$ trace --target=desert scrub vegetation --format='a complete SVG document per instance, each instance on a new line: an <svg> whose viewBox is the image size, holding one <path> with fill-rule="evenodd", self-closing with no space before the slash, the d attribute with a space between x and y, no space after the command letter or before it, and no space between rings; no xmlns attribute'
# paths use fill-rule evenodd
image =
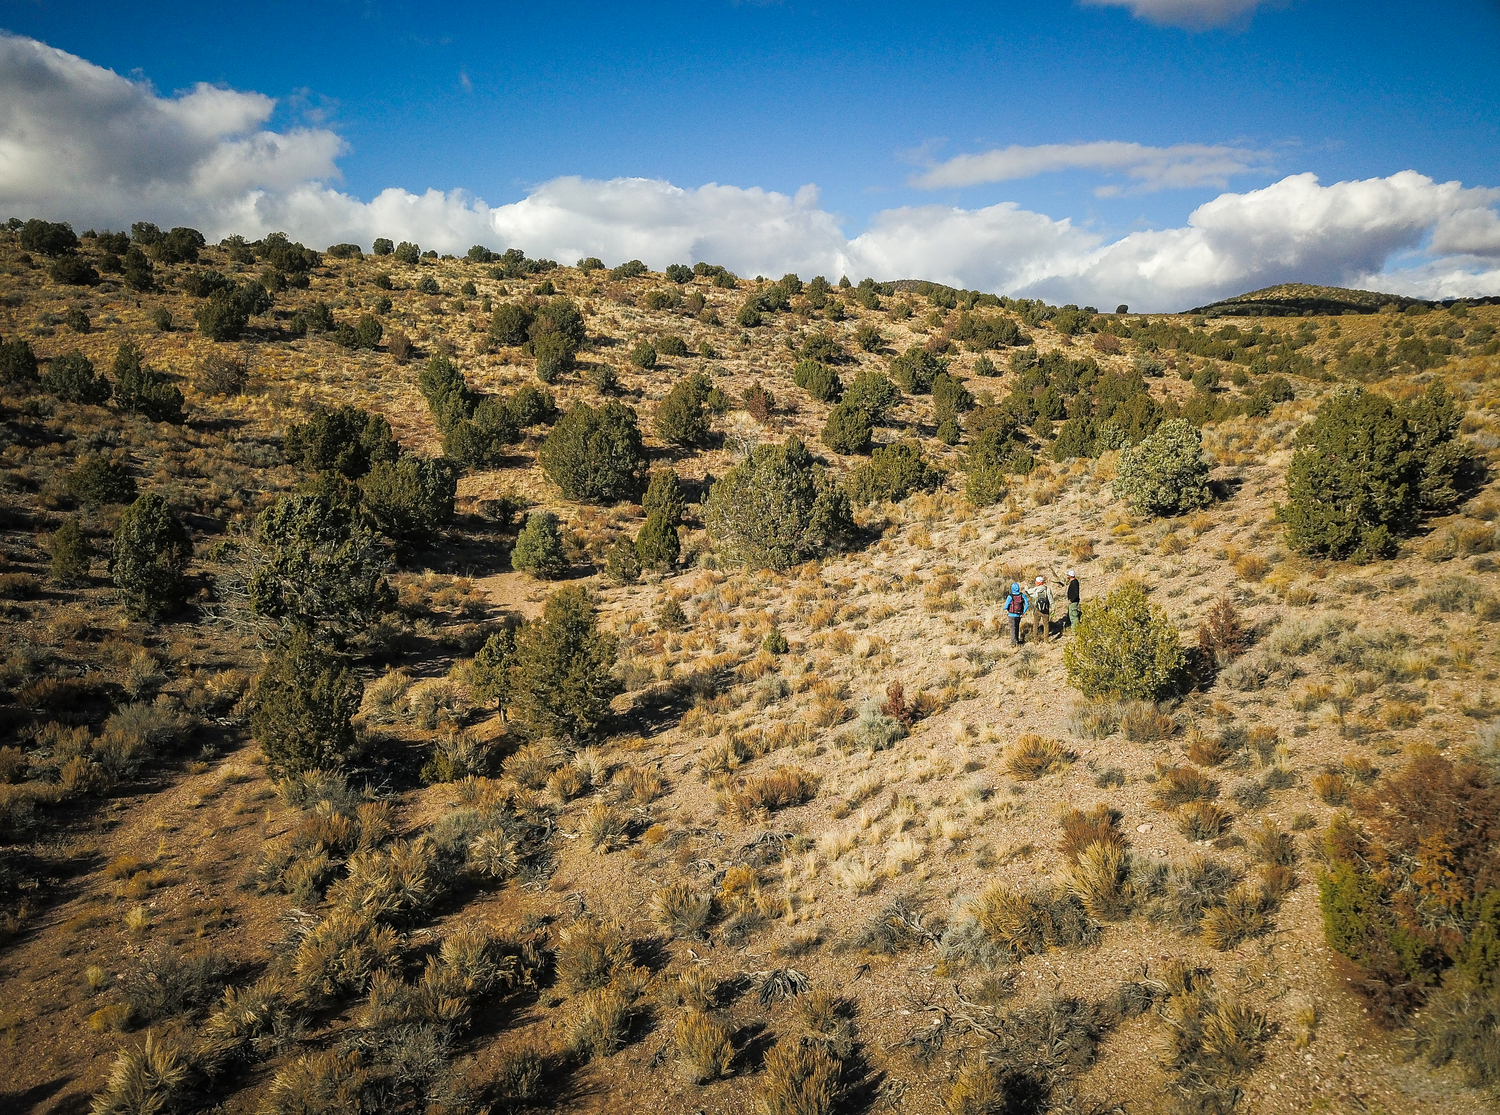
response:
<svg viewBox="0 0 1500 1115"><path fill-rule="evenodd" d="M1111 697L1155 701L1174 692L1181 684L1186 658L1177 628L1162 608L1151 603L1141 585L1127 582L1084 612L1074 637L1063 650L1069 682L1088 697Z"/></svg>
<svg viewBox="0 0 1500 1115"><path fill-rule="evenodd" d="M1207 482L1209 468L1203 456L1201 431L1186 419L1174 419L1164 423L1139 443L1123 450L1112 488L1115 496L1128 502L1137 511L1150 515L1177 515L1206 506L1213 501Z"/></svg>
<svg viewBox="0 0 1500 1115"><path fill-rule="evenodd" d="M1342 372L1331 323L1365 355L1362 331L1408 328L1469 364L1426 368L1469 411L1455 440L1489 446L1488 389L1464 339L1422 329L1486 326L1494 310L1204 322L1057 307L919 283L738 280L717 267L561 266L479 246L457 259L409 243L313 252L280 236L194 247L196 262L148 228L77 238L97 285L58 287L46 256L0 227L0 424L14 442L0 449L0 710L9 731L0 749L0 928L24 984L38 954L76 962L56 1017L72 1026L86 1066L55 1103L144 1095L165 1111L212 1103L290 1113L316 1102L390 1111L568 1106L571 1074L611 1074L611 1103L676 1110L672 1074L753 1107L773 1047L789 1057L768 1104L880 1103L920 1078L928 1106L1093 1105L1095 1080L1111 1102L1221 1106L1259 1084L1258 1057L1292 975L1232 998L1196 970L1107 971L1117 952L1081 945L1151 922L1200 957L1232 956L1253 985L1272 930L1302 949L1306 918L1281 918L1276 905L1301 876L1336 871L1316 830L1339 808L1375 840L1361 800L1414 755L1420 733L1453 740L1497 706L1483 625L1494 620L1493 497L1479 496L1410 562L1379 575L1280 552L1270 510L1285 472L1279 453ZM1092 613L1111 574L1136 565L1195 652L1182 676L1207 693L1138 695L1117 680L1002 729L979 710L1019 681L1052 686L1063 656L1041 646L998 669L994 632L978 615L996 562L1030 575L1079 564ZM1234 500L1154 524L1110 506L1122 456L1175 419L1198 429ZM108 568L122 515L144 492L160 496L193 542L172 610L131 619ZM1427 1058L1483 1068L1488 984L1461 985L1445 950L1401 1032ZM1428 899L1450 882L1418 848L1351 862L1380 886L1391 920L1479 942L1487 915ZM1167 1043L1177 999L1183 1033L1162 1065L1083 1075L1120 1019ZM1215 785L1135 831L1098 800L1136 811L1176 783L1151 771L1175 753ZM509 576L529 514L554 514L562 584ZM848 985L880 1019L881 1043L863 1050L837 990L848 947L878 959L883 978ZM0 1062L19 1090L36 1086L36 1027L16 1011L0 1020ZM1031 991L1037 943L1063 978L1088 965L1098 1000ZM946 918L926 910L953 866L977 894L1000 883L982 923L966 899ZM1346 1008L1332 1001L1323 1027L1292 1019L1315 1057L1344 1051ZM720 967L718 944L769 954L766 974ZM1060 793L1070 797L1057 853L1034 830ZM1373 386L1410 407L1427 386L1365 370ZM884 988L933 985L906 1022ZM184 993L181 973L216 953L229 966ZM630 1070L584 1064L640 1042ZM116 1044L129 1085L105 1095ZM77 892L76 916L46 913Z"/></svg>
<svg viewBox="0 0 1500 1115"><path fill-rule="evenodd" d="M1337 814L1323 837L1328 866L1318 877L1325 940L1358 970L1357 986L1386 1025L1407 1027L1412 1047L1436 1066L1456 1060L1471 1084L1488 1087L1496 1082L1495 1063L1486 1033L1494 1017L1497 961L1493 945L1500 893L1495 876L1500 794L1492 768L1469 760L1456 760L1428 751L1420 753L1355 800L1353 812Z"/></svg>
<svg viewBox="0 0 1500 1115"><path fill-rule="evenodd" d="M733 559L779 570L821 554L837 550L854 531L848 499L842 487L824 473L799 440L791 436L781 445L760 445L712 487L702 514L709 533Z"/></svg>
<svg viewBox="0 0 1500 1115"><path fill-rule="evenodd" d="M1283 511L1289 543L1306 553L1362 561L1391 557L1399 537L1416 530L1426 516L1451 509L1459 503L1462 491L1473 482L1474 450L1457 434L1461 411L1441 382L1433 382L1419 398L1408 404L1395 402L1387 396L1358 387L1341 390L1320 407L1311 424L1299 432L1296 451L1287 475L1287 503Z"/></svg>

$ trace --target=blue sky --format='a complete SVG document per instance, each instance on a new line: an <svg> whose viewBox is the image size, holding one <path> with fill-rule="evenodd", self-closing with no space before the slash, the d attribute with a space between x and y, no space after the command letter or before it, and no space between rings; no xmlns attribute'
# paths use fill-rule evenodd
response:
<svg viewBox="0 0 1500 1115"><path fill-rule="evenodd" d="M1311 173L1323 187L1413 171L1436 184L1459 181L1469 192L1446 202L1401 189L1400 234L1310 263L1281 253L1283 267L1359 272L1384 250L1375 271L1443 294L1442 283L1500 284L1488 223L1495 198L1472 190L1500 187L1500 5L1459 0L1435 17L1413 5L1306 1L1254 6L1254 0L1117 0L1116 5L753 4L705 0L695 5L421 5L396 2L238 5L160 4L126 12L118 4L17 2L0 9L0 27L141 84L164 106L203 83L276 100L255 128L275 136L330 135L322 166L311 158L306 176L352 202L369 203L386 189L464 191L496 208L523 202L566 175L597 183L634 177L693 191L709 182L794 197L821 216L801 237L860 236L898 213L940 206L971 214L1004 204L1048 219L1063 263L1008 271L966 261L950 278L1063 292L1083 258L1139 233L1185 229L1197 206ZM731 244L723 231L704 225L686 243L740 252L739 267L799 258L794 248ZM219 219L310 219L304 207L217 199ZM558 250L587 240L517 214L488 220L495 233L532 231ZM850 249L857 262L918 265L925 259L886 248ZM0 201L41 203L41 198L0 173ZM1275 260L1224 273L1223 282L1263 278ZM434 246L461 230L428 214ZM607 248L656 242L624 234L599 237ZM640 221L637 210L618 207L590 220ZM1148 261L1128 263L1138 276L1161 264L1159 243ZM1135 286L1148 298L1176 296L1142 278ZM691 221L747 220L708 212L702 202ZM379 217L342 217L352 236ZM273 191L289 196L294 184L272 173ZM994 251L1017 250L1009 231ZM1459 249L1433 253L1433 236Z"/></svg>

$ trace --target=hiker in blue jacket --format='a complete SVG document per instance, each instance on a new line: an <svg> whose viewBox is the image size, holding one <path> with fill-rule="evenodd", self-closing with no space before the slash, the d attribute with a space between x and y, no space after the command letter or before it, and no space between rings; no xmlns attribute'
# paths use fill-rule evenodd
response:
<svg viewBox="0 0 1500 1115"><path fill-rule="evenodd" d="M1006 601L1005 610L1009 620L1013 646L1021 646L1020 633L1020 623L1030 607L1030 603L1018 582L1014 582L1012 586L1008 597Z"/></svg>

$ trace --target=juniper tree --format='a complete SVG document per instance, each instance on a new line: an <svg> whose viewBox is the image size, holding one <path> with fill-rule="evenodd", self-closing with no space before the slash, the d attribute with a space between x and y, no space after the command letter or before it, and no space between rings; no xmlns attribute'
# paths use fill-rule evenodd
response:
<svg viewBox="0 0 1500 1115"><path fill-rule="evenodd" d="M378 462L394 463L401 452L388 422L384 417L347 404L336 408L318 407L306 421L289 427L282 449L288 461L316 471L334 471L350 479L362 478Z"/></svg>
<svg viewBox="0 0 1500 1115"><path fill-rule="evenodd" d="M862 464L851 473L847 484L851 498L859 503L871 503L881 500L899 502L916 491L932 492L941 482L941 474L928 463L916 442L900 442L875 449L869 461Z"/></svg>
<svg viewBox="0 0 1500 1115"><path fill-rule="evenodd" d="M37 380L39 365L31 344L22 337L16 336L7 341L0 341L0 382L25 383Z"/></svg>
<svg viewBox="0 0 1500 1115"><path fill-rule="evenodd" d="M123 504L133 502L138 494L136 482L124 466L99 454L92 454L82 458L68 474L67 480L69 492L81 502L87 504Z"/></svg>
<svg viewBox="0 0 1500 1115"><path fill-rule="evenodd" d="M64 401L81 404L102 405L113 395L113 388L107 378L97 372L89 359L77 350L54 358L40 377L42 387Z"/></svg>
<svg viewBox="0 0 1500 1115"><path fill-rule="evenodd" d="M316 641L311 632L299 627L272 652L252 692L251 732L263 750L270 773L277 777L313 770L336 770L358 754L358 740L350 720L359 708L364 686L349 668Z"/></svg>
<svg viewBox="0 0 1500 1115"><path fill-rule="evenodd" d="M142 349L134 341L128 340L119 345L113 366L115 399L122 409L141 414L153 421L180 424L185 421L182 392L162 374L144 363Z"/></svg>
<svg viewBox="0 0 1500 1115"><path fill-rule="evenodd" d="M645 456L634 410L611 400L596 409L581 402L575 403L552 429L537 456L548 477L571 499L599 503L611 503L634 496L639 490L644 470Z"/></svg>
<svg viewBox="0 0 1500 1115"><path fill-rule="evenodd" d="M659 514L675 527L682 522L686 507L678 476L670 466L651 471L647 488L641 504L643 513L648 517Z"/></svg>
<svg viewBox="0 0 1500 1115"><path fill-rule="evenodd" d="M554 580L566 571L568 563L563 551L562 543L558 530L558 520L555 514L546 510L531 512L518 536L511 555L511 563L515 569L543 580Z"/></svg>
<svg viewBox="0 0 1500 1115"><path fill-rule="evenodd" d="M406 541L428 540L452 520L459 469L445 458L427 458L404 452L395 462L378 461L359 482L364 505L386 536Z"/></svg>
<svg viewBox="0 0 1500 1115"><path fill-rule="evenodd" d="M618 647L614 637L597 629L597 612L592 598L583 586L570 586L558 590L547 601L541 617L522 624L517 631L510 675L510 706L515 719L528 734L537 737L553 736L580 743L597 739L609 716L609 702L621 689L613 671Z"/></svg>
<svg viewBox="0 0 1500 1115"><path fill-rule="evenodd" d="M365 630L396 605L395 593L385 577L387 563L373 532L359 523L349 505L322 495L288 495L279 497L256 518L247 581L249 604L255 614L288 627L301 626L341 639Z"/></svg>
<svg viewBox="0 0 1500 1115"><path fill-rule="evenodd" d="M1408 405L1357 387L1342 391L1322 404L1312 422L1300 431L1287 479L1288 502L1280 511L1291 546L1309 554L1362 561L1391 556L1399 535L1415 532L1425 515L1451 509L1460 499L1459 491L1472 467L1473 449L1457 437L1459 412L1443 385L1435 381L1419 399Z"/></svg>
<svg viewBox="0 0 1500 1115"><path fill-rule="evenodd" d="M162 496L149 492L138 497L122 515L114 537L110 571L127 613L132 617L157 620L179 609L185 598L185 572L193 552L193 546L188 532Z"/></svg>
<svg viewBox="0 0 1500 1115"><path fill-rule="evenodd" d="M704 372L695 372L674 385L659 405L655 417L655 429L658 436L666 443L685 446L703 445L708 439L711 430L708 403L713 384Z"/></svg>
<svg viewBox="0 0 1500 1115"><path fill-rule="evenodd" d="M76 518L69 517L48 537L48 549L51 559L50 571L53 579L64 584L77 584L87 579L91 565L92 549Z"/></svg>
<svg viewBox="0 0 1500 1115"><path fill-rule="evenodd" d="M669 569L676 565L680 555L680 544L676 526L664 512L658 511L648 515L635 540L635 552L641 566L650 569Z"/></svg>
<svg viewBox="0 0 1500 1115"><path fill-rule="evenodd" d="M842 487L816 465L806 447L794 435L780 445L760 445L712 487L703 513L707 529L732 558L756 565L782 569L839 547L854 530L847 496Z"/></svg>
<svg viewBox="0 0 1500 1115"><path fill-rule="evenodd" d="M507 627L489 636L474 658L470 675L470 695L480 705L498 705L502 713L509 702L510 684L510 671L515 649L515 630Z"/></svg>
<svg viewBox="0 0 1500 1115"><path fill-rule="evenodd" d="M1122 450L1113 489L1114 497L1127 500L1134 509L1149 515L1174 515L1205 506L1213 501L1208 482L1209 467L1203 456L1201 430L1185 419L1175 419L1164 423L1138 444Z"/></svg>
<svg viewBox="0 0 1500 1115"><path fill-rule="evenodd" d="M1064 649L1064 660L1069 682L1087 697L1110 697L1155 701L1170 694L1179 685L1186 659L1177 629L1166 612L1151 603L1140 585L1128 582L1083 612L1076 634Z"/></svg>

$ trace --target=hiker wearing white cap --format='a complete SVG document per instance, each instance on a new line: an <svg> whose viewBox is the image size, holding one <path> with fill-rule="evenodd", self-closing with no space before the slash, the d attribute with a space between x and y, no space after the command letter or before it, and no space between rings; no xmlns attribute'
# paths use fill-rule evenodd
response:
<svg viewBox="0 0 1500 1115"><path fill-rule="evenodd" d="M1070 632L1076 630L1080 616L1080 587L1075 571L1070 569L1067 573L1068 581L1066 595L1067 602L1068 626Z"/></svg>
<svg viewBox="0 0 1500 1115"><path fill-rule="evenodd" d="M1038 575L1035 580L1035 585L1030 595L1031 630L1040 639L1050 638L1050 615L1052 608L1052 594L1045 577Z"/></svg>

